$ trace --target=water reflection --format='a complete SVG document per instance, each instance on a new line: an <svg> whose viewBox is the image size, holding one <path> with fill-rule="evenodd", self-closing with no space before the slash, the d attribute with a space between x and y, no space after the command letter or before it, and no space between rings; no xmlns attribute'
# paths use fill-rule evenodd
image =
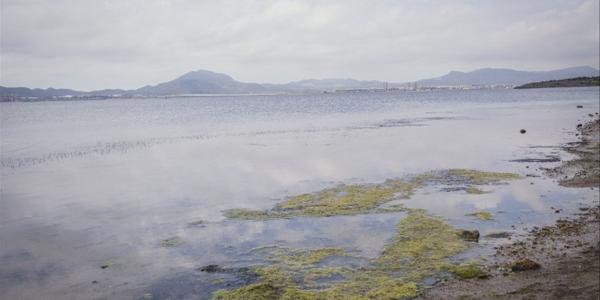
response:
<svg viewBox="0 0 600 300"><path fill-rule="evenodd" d="M268 245L302 248L335 246L354 251L365 257L375 257L393 233L402 213L323 218L299 218L261 222L225 221L220 211L232 208L268 209L285 197L345 183L377 182L431 170L462 168L540 174L539 168L553 164L544 162L518 163L509 161L537 154L569 156L552 148L532 148L528 146L551 146L573 139L567 134L589 111L575 108L578 103L597 112L598 89L579 89L567 91L515 91L388 94L375 99L360 96L258 97L190 99L106 101L55 103L2 103L2 186L0 194L0 295L7 298L131 298L150 292L158 296L200 293L208 297L210 286L195 269L206 264L241 266L259 262L261 257L250 258L243 255L253 248ZM469 195L463 191L445 192L435 186L421 191L405 202L410 207L422 208L444 217L459 228L477 228L483 233L522 230L522 226L547 223L577 209L572 203L598 198L597 191L559 188L553 181L538 177L529 177L511 184L483 187L491 194ZM495 220L484 222L465 216L469 211L490 210ZM174 247L161 247L161 241L176 236L182 243ZM487 251L485 245L496 241L483 239L480 251ZM551 207L566 208L558 215ZM518 134L519 128L527 128L527 135ZM188 225L203 220L202 226Z"/></svg>

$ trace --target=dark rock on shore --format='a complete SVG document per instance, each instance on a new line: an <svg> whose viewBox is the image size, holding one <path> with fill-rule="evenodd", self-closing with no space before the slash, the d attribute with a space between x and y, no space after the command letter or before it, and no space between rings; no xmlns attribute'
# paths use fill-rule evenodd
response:
<svg viewBox="0 0 600 300"><path fill-rule="evenodd" d="M512 264L511 269L514 272L532 270L536 270L542 267L541 266L541 265L536 262L531 260L527 258L523 258L516 261Z"/></svg>
<svg viewBox="0 0 600 300"><path fill-rule="evenodd" d="M460 236L463 240L467 241L478 242L480 235L479 231L477 230L464 230L460 232Z"/></svg>

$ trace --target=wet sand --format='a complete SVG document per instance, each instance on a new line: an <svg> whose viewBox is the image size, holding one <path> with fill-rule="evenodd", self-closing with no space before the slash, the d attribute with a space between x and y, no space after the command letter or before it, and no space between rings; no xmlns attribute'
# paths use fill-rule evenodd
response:
<svg viewBox="0 0 600 300"><path fill-rule="evenodd" d="M491 262L487 266L490 276L484 279L462 279L453 278L438 284L424 293L420 299L600 299L600 205L589 207L585 206L579 207L580 212L576 217L559 219L554 225L531 229L525 238L515 241L510 244L497 246ZM597 189L600 185L599 169L600 165L599 153L600 119L577 126L579 141L565 146L565 150L578 156L574 160L568 161L555 168L548 169L546 175L559 180L561 186ZM519 268L518 262L531 262L523 268Z"/></svg>

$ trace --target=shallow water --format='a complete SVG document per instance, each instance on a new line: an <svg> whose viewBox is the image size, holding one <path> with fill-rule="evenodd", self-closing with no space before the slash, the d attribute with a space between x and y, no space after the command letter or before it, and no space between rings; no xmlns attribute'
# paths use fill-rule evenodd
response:
<svg viewBox="0 0 600 300"><path fill-rule="evenodd" d="M586 114L598 112L599 88L564 89L442 91L294 96L250 96L60 102L0 103L1 119L0 264L0 294L5 298L96 298L129 299L151 292L155 297L206 298L214 288L209 275L194 270L203 265L245 266L260 262L260 257L249 258L244 254L256 247L275 245L301 248L338 246L374 258L393 234L402 213L259 221L225 220L221 211L232 208L268 209L286 197L330 187L338 183L375 183L416 173L449 168L467 168L541 175L540 167L555 166L557 162L510 162L524 158L543 158L552 154L568 160L571 156L552 146L574 140L575 125L589 119ZM444 191L438 186L427 187L401 203L443 216L455 227L479 229L483 234L508 230L520 235L526 227L553 222L556 218L575 213L579 204L597 200L598 190L560 188L555 181L543 177L528 177L508 184L481 187L490 194L473 195L460 191ZM478 246L468 251L464 256L486 254L498 240L483 239ZM484 209L494 214L494 220L484 222L464 214ZM175 236L181 242L172 247L161 247L161 241ZM206 224L189 225L202 219ZM564 209L559 214L551 207Z"/></svg>

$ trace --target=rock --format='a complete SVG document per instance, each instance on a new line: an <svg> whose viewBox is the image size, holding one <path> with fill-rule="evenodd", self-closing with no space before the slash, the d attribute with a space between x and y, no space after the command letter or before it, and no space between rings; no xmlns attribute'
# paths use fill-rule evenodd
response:
<svg viewBox="0 0 600 300"><path fill-rule="evenodd" d="M218 265L212 264L200 268L199 270L203 272L211 273L220 272L225 270Z"/></svg>
<svg viewBox="0 0 600 300"><path fill-rule="evenodd" d="M542 267L536 262L526 258L521 258L523 259L519 259L513 263L512 262L511 269L514 272L532 270L536 270Z"/></svg>
<svg viewBox="0 0 600 300"><path fill-rule="evenodd" d="M463 240L468 241L478 242L480 235L479 231L477 230L463 230L460 232L460 236Z"/></svg>
<svg viewBox="0 0 600 300"><path fill-rule="evenodd" d="M581 105L577 105L577 108L583 108L583 106Z"/></svg>
<svg viewBox="0 0 600 300"><path fill-rule="evenodd" d="M525 129L521 129L520 132L521 134L525 134L526 132L526 130Z"/></svg>
<svg viewBox="0 0 600 300"><path fill-rule="evenodd" d="M485 237L490 238L508 238L513 234L509 232L498 232L496 233L491 233L486 235Z"/></svg>

